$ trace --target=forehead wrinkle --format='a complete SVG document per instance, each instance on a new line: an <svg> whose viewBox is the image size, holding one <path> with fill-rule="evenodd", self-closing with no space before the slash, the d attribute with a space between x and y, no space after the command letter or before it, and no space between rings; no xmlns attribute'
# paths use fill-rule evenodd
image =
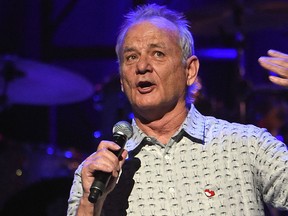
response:
<svg viewBox="0 0 288 216"><path fill-rule="evenodd" d="M146 46L149 48L153 48L151 49L156 48L164 48L166 47L165 44L161 42L162 43L151 43ZM136 48L132 46L133 47L125 46L123 51L124 53L129 52L137 51L137 50Z"/></svg>
<svg viewBox="0 0 288 216"><path fill-rule="evenodd" d="M163 34L167 35L170 39L178 41L177 40L178 34L177 29L173 28L173 24L171 27L172 22L167 25L167 20L161 20L161 22L154 22L157 20L145 20L134 24L128 29L126 36L123 43L124 46L122 50L122 54L133 52L137 52L137 53L144 48L144 49L148 49L159 48L164 49L168 48L166 43L158 40L160 39L156 37L155 38L154 31L158 32L156 33L161 35ZM134 31L131 37L130 33L129 35L131 29L142 23L147 25L148 24L152 25L157 28L155 29L151 32L151 29L146 32L139 39L139 35L134 36ZM129 37L128 44L126 43ZM138 40L137 44L134 43ZM167 34L168 31L171 34ZM166 23L165 27L163 24Z"/></svg>
<svg viewBox="0 0 288 216"><path fill-rule="evenodd" d="M150 48L165 48L165 44L161 42L162 43L152 43L147 46Z"/></svg>

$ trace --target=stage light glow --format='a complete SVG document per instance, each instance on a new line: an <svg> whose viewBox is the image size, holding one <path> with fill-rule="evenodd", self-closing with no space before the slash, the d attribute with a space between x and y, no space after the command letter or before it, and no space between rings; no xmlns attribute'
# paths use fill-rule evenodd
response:
<svg viewBox="0 0 288 216"><path fill-rule="evenodd" d="M93 134L96 139L101 137L102 136L101 131L94 131L94 133Z"/></svg>

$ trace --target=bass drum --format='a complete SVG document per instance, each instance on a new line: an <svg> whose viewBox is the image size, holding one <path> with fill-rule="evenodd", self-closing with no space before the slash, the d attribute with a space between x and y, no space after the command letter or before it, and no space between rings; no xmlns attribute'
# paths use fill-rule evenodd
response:
<svg viewBox="0 0 288 216"><path fill-rule="evenodd" d="M57 147L50 145L40 144L36 146L25 146L25 154L26 158L23 164L23 176L28 184L33 183L42 179L50 178L67 177L73 177L74 172L77 168L84 158L83 154L78 152L74 149L61 149Z"/></svg>

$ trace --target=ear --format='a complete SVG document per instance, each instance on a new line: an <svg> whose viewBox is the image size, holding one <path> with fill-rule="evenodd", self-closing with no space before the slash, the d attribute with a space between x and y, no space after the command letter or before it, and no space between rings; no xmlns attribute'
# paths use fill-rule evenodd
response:
<svg viewBox="0 0 288 216"><path fill-rule="evenodd" d="M194 55L193 55L187 59L186 64L186 68L187 82L187 86L191 86L195 81L197 77L200 64L198 58Z"/></svg>

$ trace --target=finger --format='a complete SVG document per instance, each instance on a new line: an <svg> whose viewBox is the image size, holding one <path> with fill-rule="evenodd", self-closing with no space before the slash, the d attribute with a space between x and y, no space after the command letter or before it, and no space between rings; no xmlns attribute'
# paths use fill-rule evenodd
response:
<svg viewBox="0 0 288 216"><path fill-rule="evenodd" d="M267 52L269 56L274 57L284 58L288 58L288 55L282 52L276 50L270 49L271 50L267 50L269 51Z"/></svg>
<svg viewBox="0 0 288 216"><path fill-rule="evenodd" d="M113 151L116 151L120 149L120 148L121 147L116 144L112 142L108 141L101 141L99 145L98 146L97 151L93 153L85 159L88 160L90 160L98 156L99 152L103 152L100 150L104 150L109 149Z"/></svg>
<svg viewBox="0 0 288 216"><path fill-rule="evenodd" d="M88 177L93 177L93 173L96 171L101 171L109 173L115 171L119 170L119 161L117 157L110 151L107 149L101 149L101 150L94 154L93 157L91 156L85 160L82 171L86 173L84 174Z"/></svg>
<svg viewBox="0 0 288 216"><path fill-rule="evenodd" d="M109 141L101 141L98 146L97 151L90 155L86 160L94 160L95 158L100 156L104 154L104 155L107 154L106 158L107 157L112 158L116 157L112 151L118 151L120 148L120 146L113 142Z"/></svg>
<svg viewBox="0 0 288 216"><path fill-rule="evenodd" d="M115 164L114 161L110 160L108 157L102 156L100 157L99 155L99 157L88 160L87 159L83 165L83 171L85 171L87 177L92 177L94 172L97 171L101 171L110 173L111 172L114 170L116 170L118 166L118 164Z"/></svg>
<svg viewBox="0 0 288 216"><path fill-rule="evenodd" d="M100 142L98 146L97 150L103 149L104 148L109 149L113 151L116 151L120 149L120 146L115 143L111 141L108 141L104 140Z"/></svg>
<svg viewBox="0 0 288 216"><path fill-rule="evenodd" d="M114 173L112 173L114 177L117 177L122 167L125 162L126 158L127 158L128 154L127 150L123 150L123 151L120 157L119 158L119 162L116 168L116 172Z"/></svg>
<svg viewBox="0 0 288 216"><path fill-rule="evenodd" d="M286 87L288 87L288 79L286 79L274 76L269 76L269 80L274 83L281 86Z"/></svg>
<svg viewBox="0 0 288 216"><path fill-rule="evenodd" d="M283 58L273 57L260 57L258 60L261 65L261 63L264 64L273 64L277 65L281 67L288 67L288 57L287 59Z"/></svg>
<svg viewBox="0 0 288 216"><path fill-rule="evenodd" d="M120 161L119 163L120 169L122 167L128 155L128 151L127 150L123 150L123 151L119 160Z"/></svg>
<svg viewBox="0 0 288 216"><path fill-rule="evenodd" d="M92 177L94 172L95 171L111 172L117 169L118 165L115 159L113 158L112 158L104 154L105 155L100 155L96 157L86 161L84 164L84 165L91 174Z"/></svg>
<svg viewBox="0 0 288 216"><path fill-rule="evenodd" d="M259 64L264 68L267 70L272 71L283 77L284 77L288 78L288 61L284 63L285 62L275 59L274 59L267 57L262 57L260 58L259 59Z"/></svg>
<svg viewBox="0 0 288 216"><path fill-rule="evenodd" d="M116 177L118 174L117 172L119 171L122 165L123 164L120 165L118 157L111 151L116 151L120 149L118 145L113 142L109 141L101 141L99 144L96 152L92 154L85 160L83 169L85 172L87 177L92 177L94 172L97 171L101 171L111 173ZM122 152L121 157L122 158L127 156L127 151L123 151L125 152Z"/></svg>
<svg viewBox="0 0 288 216"><path fill-rule="evenodd" d="M113 163L118 165L119 163L123 158L124 156L124 160L126 158L128 153L124 149L120 151L118 151L122 148L116 144L112 142L108 143L103 143L103 145L100 145L100 146L97 151L97 155L99 156L103 155L102 154L113 162ZM113 145L110 145L111 144Z"/></svg>

